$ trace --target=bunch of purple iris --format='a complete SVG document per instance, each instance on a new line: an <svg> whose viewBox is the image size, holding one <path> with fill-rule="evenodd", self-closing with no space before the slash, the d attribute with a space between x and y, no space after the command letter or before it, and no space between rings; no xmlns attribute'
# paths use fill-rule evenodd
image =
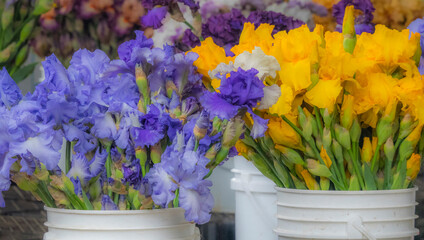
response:
<svg viewBox="0 0 424 240"><path fill-rule="evenodd" d="M99 50L94 51L80 50L74 54L67 70L53 54L43 62L45 78L36 88L34 92L24 96L4 68L0 73L0 191L7 191L12 181L25 190L30 191L48 206L75 209L143 209L181 207L186 210L186 219L200 224L209 221L214 201L209 188L212 184L207 178L215 167L237 152L232 148L227 148L228 142L237 140L241 134L242 122L224 121L202 110L199 99L203 93L202 80L192 63L198 58L195 53L176 53L173 47L153 48L153 41L145 37L143 32L136 31L137 37L120 45L118 49L119 59L111 61L105 53ZM1 198L0 202L4 207L4 202Z"/></svg>

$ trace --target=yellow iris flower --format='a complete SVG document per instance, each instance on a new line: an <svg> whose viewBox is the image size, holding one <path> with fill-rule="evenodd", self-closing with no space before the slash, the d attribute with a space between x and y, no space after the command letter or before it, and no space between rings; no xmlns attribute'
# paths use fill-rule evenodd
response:
<svg viewBox="0 0 424 240"><path fill-rule="evenodd" d="M226 57L224 48L219 46L214 43L211 37L204 39L201 45L194 48L190 51L197 53L199 55L198 59L194 62L194 66L196 66L198 70L204 77L209 78L209 71L214 69L221 63L227 63L231 60Z"/></svg>
<svg viewBox="0 0 424 240"><path fill-rule="evenodd" d="M250 23L245 23L243 30L240 36L239 44L233 47L231 50L236 56L246 51L251 52L255 47L259 47L267 54L269 54L270 49L275 39L272 36L272 32L275 26L268 24L261 24L256 30L254 24Z"/></svg>

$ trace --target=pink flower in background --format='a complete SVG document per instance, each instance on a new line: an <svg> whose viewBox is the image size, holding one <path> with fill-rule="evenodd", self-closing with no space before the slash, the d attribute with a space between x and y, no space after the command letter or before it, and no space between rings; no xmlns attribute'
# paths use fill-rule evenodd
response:
<svg viewBox="0 0 424 240"><path fill-rule="evenodd" d="M82 0L77 11L78 15L82 18L84 19L88 19L99 13L99 10L93 6L92 2L89 0Z"/></svg>
<svg viewBox="0 0 424 240"><path fill-rule="evenodd" d="M76 0L59 0L58 3L59 10L59 14L63 15L69 13L73 8L75 1Z"/></svg>
<svg viewBox="0 0 424 240"><path fill-rule="evenodd" d="M125 15L120 15L114 20L116 21L114 25L114 30L118 36L121 36L129 33L133 27L134 24L128 21L124 16Z"/></svg>
<svg viewBox="0 0 424 240"><path fill-rule="evenodd" d="M122 13L125 19L132 23L139 23L141 17L145 14L145 10L143 6L142 5L141 1L137 0L124 0L123 4L122 5Z"/></svg>
<svg viewBox="0 0 424 240"><path fill-rule="evenodd" d="M89 0L89 2L93 8L101 11L113 6L114 2L114 0Z"/></svg>
<svg viewBox="0 0 424 240"><path fill-rule="evenodd" d="M39 20L42 27L48 30L56 30L59 26L59 24L56 20L56 16L57 16L54 8L53 8L46 13L41 15Z"/></svg>

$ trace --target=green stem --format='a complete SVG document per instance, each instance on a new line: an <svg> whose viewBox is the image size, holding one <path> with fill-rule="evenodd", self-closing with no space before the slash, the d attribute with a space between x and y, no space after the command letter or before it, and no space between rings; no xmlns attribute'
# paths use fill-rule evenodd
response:
<svg viewBox="0 0 424 240"><path fill-rule="evenodd" d="M175 192L175 197L173 201L173 206L174 208L178 208L179 206L179 198L178 200L179 196L179 188L177 188Z"/></svg>
<svg viewBox="0 0 424 240"><path fill-rule="evenodd" d="M193 33L198 33L197 32L197 31L190 23L185 20L184 23L186 25L191 29ZM200 41L204 41L204 39L201 35L199 36L198 37ZM194 35L198 36L196 34Z"/></svg>
<svg viewBox="0 0 424 240"><path fill-rule="evenodd" d="M376 168L379 152L382 145L383 144L377 144L377 146L374 153L372 160L371 167L371 171L375 173L377 170Z"/></svg>
<svg viewBox="0 0 424 240"><path fill-rule="evenodd" d="M46 205L47 206L52 208L56 208L57 207L53 198L48 191L47 187L43 181L40 181L38 185L38 187L35 192L37 193L42 200Z"/></svg>
<svg viewBox="0 0 424 240"><path fill-rule="evenodd" d="M119 194L118 193L114 193L114 202L118 207L119 201Z"/></svg>
<svg viewBox="0 0 424 240"><path fill-rule="evenodd" d="M321 136L323 135L323 126L321 120L320 112L318 108L315 106L314 108L315 112L315 116L319 132L320 132Z"/></svg>
<svg viewBox="0 0 424 240"><path fill-rule="evenodd" d="M320 163L325 165L325 163L321 157L318 150L317 150L315 145L311 139L307 140L303 134L303 132L286 117L287 116L282 115L282 119L292 127L306 142L311 148L318 159L319 159ZM334 183L335 187L341 190L346 190L346 189L338 180L333 177L335 176L331 176L329 179ZM334 168L330 168L330 170L331 172L331 169L335 169ZM332 171L332 175L333 173L334 175L334 171Z"/></svg>
<svg viewBox="0 0 424 240"><path fill-rule="evenodd" d="M66 141L66 145L65 162L65 171L66 175L70 170L71 166L71 143L70 141Z"/></svg>
<svg viewBox="0 0 424 240"><path fill-rule="evenodd" d="M199 146L199 140L196 139L195 141L194 152L196 152Z"/></svg>
<svg viewBox="0 0 424 240"><path fill-rule="evenodd" d="M106 170L107 178L108 180L111 176L112 161L111 158L111 144L108 144L106 148L107 154L108 154L106 162ZM112 190L110 188L108 183L107 182L108 188L108 194L111 199L112 197Z"/></svg>
<svg viewBox="0 0 424 240"><path fill-rule="evenodd" d="M24 21L19 27L15 29L15 31L9 41L8 41L3 45L8 46L18 34L20 34L21 31L24 26L28 23L35 18L37 17L33 15L32 15Z"/></svg>
<svg viewBox="0 0 424 240"><path fill-rule="evenodd" d="M350 154L351 160L352 162L354 167L354 171L355 173L358 178L361 189L365 189L365 184L363 179L362 172L358 165L358 163L356 159L356 155L354 150L353 152L351 148L349 151L348 149L349 156Z"/></svg>

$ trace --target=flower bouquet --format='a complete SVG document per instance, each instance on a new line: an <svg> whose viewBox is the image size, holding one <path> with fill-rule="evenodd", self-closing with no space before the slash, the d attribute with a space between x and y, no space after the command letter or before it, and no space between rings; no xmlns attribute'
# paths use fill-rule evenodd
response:
<svg viewBox="0 0 424 240"><path fill-rule="evenodd" d="M212 184L207 178L216 166L235 153L234 145L241 133L242 121L223 121L217 118L211 119L198 102L203 90L201 79L192 63L198 58L195 53L175 53L173 47L167 45L162 48L152 48L153 42L138 31L136 39L125 42L117 48L120 59L111 61L103 51L78 50L73 56L69 68L65 68L53 54L44 61L45 80L38 85L33 93L23 96L5 69L1 71L1 165L0 183L1 191L7 191L12 180L22 189L30 192L49 207L79 210L126 210L184 208L186 221L202 224L209 220L214 201L209 189ZM1 206L6 205L1 197Z"/></svg>
<svg viewBox="0 0 424 240"><path fill-rule="evenodd" d="M356 36L353 6L347 6L345 13L342 32L325 32L318 24L312 32L305 25L287 32L272 33L274 26L263 24L256 28L252 23L245 23L238 45L230 49L234 56L227 56L224 49L218 46L209 38L192 50L200 55L194 63L205 77L204 81L209 83L214 92L205 92L200 102L209 113L222 119L230 119L235 115L242 115L246 131L236 145L237 150L280 188L297 189L301 192L315 192L309 190L383 190L404 189L412 187L420 168L424 148L422 104L424 94L423 81L418 69L421 52L419 35L406 30L400 32L377 24L374 34L366 33ZM281 224L288 223L290 218L282 217ZM278 206L287 206L282 197ZM302 196L295 203L303 202ZM408 233L415 234L414 230L409 229ZM413 201L407 205L413 208ZM288 236L286 232L279 236Z"/></svg>

